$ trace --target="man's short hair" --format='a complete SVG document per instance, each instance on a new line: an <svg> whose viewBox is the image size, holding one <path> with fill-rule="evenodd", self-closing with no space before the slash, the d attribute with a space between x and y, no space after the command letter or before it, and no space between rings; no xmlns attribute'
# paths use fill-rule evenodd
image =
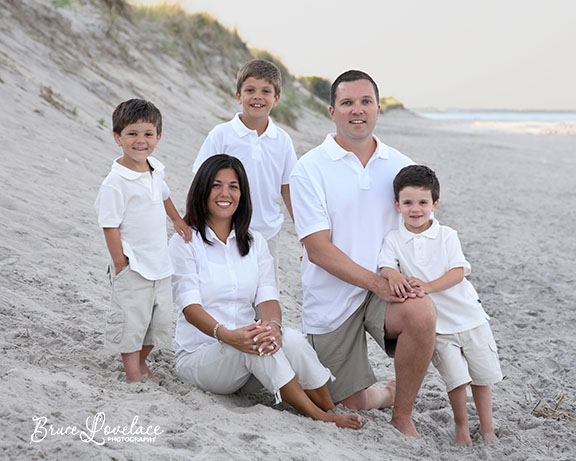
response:
<svg viewBox="0 0 576 461"><path fill-rule="evenodd" d="M130 99L119 104L115 109L112 115L113 128L113 132L119 135L126 126L135 123L142 122L151 123L156 127L157 135L161 135L162 131L162 117L160 112L152 102L140 99Z"/></svg>
<svg viewBox="0 0 576 461"><path fill-rule="evenodd" d="M247 79L251 77L258 79L262 79L273 85L276 97L279 93L280 95L282 81L280 69L272 62L262 59L254 59L245 64L239 71L237 77L237 92L241 93L242 86Z"/></svg>
<svg viewBox="0 0 576 461"><path fill-rule="evenodd" d="M434 171L428 167L423 165L410 165L401 169L396 176L393 182L395 200L399 202L399 194L405 187L416 187L431 191L433 203L439 199L440 187L438 179Z"/></svg>
<svg viewBox="0 0 576 461"><path fill-rule="evenodd" d="M337 89L340 84L344 82L351 82L359 80L367 80L372 83L374 90L376 99L376 103L379 104L379 92L378 87L375 81L366 73L362 71L356 70L349 70L339 75L333 83L330 90L330 106L334 107L336 99L336 95Z"/></svg>

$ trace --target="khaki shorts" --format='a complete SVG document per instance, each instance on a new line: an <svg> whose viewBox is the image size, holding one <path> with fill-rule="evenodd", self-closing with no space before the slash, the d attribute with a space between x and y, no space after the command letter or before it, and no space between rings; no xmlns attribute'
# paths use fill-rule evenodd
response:
<svg viewBox="0 0 576 461"><path fill-rule="evenodd" d="M337 379L327 384L334 403L345 399L353 394L370 386L377 381L369 362L366 334L367 331L389 356L393 358L397 340L386 340L384 326L386 306L386 302L369 291L366 298L356 311L340 326L332 332L325 334L308 334L308 340L317 353L322 364L329 369Z"/></svg>
<svg viewBox="0 0 576 461"><path fill-rule="evenodd" d="M449 392L462 385L469 383L480 386L486 386L494 384L502 380L503 376L500 367L496 344L489 324L487 322L477 327L457 334L436 334L436 345L432 361L439 372Z"/></svg>
<svg viewBox="0 0 576 461"><path fill-rule="evenodd" d="M148 280L127 266L117 275L113 275L113 268L110 273L110 280L112 289L110 307L107 314L105 334L105 342L106 348L113 352L128 353L140 351L144 345L169 345L172 338L172 316L173 312L171 284L170 277L155 281Z"/></svg>

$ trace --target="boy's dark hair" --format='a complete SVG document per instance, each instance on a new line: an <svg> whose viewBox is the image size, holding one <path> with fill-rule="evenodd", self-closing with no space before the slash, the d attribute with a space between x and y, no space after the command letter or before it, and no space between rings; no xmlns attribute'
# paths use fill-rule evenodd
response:
<svg viewBox="0 0 576 461"><path fill-rule="evenodd" d="M410 165L401 169L396 176L393 182L395 200L399 202L399 195L400 191L409 186L422 188L431 192L433 202L435 202L439 199L440 187L438 179L434 171L428 167L423 165Z"/></svg>
<svg viewBox="0 0 576 461"><path fill-rule="evenodd" d="M144 122L151 123L156 127L157 135L161 135L162 131L162 117L160 112L153 103L140 99L130 99L119 104L115 109L112 115L113 128L113 132L119 135L126 126L133 123Z"/></svg>
<svg viewBox="0 0 576 461"><path fill-rule="evenodd" d="M340 84L344 82L351 82L359 80L367 80L372 83L376 99L376 103L379 104L379 92L378 87L375 81L366 73L362 71L356 70L349 70L339 75L333 83L330 90L330 106L333 108L336 100L336 95L337 89Z"/></svg>
<svg viewBox="0 0 576 461"><path fill-rule="evenodd" d="M205 243L212 245L206 236L206 228L209 218L208 201L216 174L221 170L230 168L235 171L238 178L239 188L241 194L239 204L232 218L234 229L236 233L236 239L239 251L242 256L248 254L253 238L249 231L252 212L252 207L248 179L243 165L239 159L225 154L219 154L208 158L203 162L195 176L189 190L186 203L186 213L183 219L190 226L200 234Z"/></svg>
<svg viewBox="0 0 576 461"><path fill-rule="evenodd" d="M282 81L280 69L273 63L269 61L261 59L254 59L245 64L239 71L237 77L237 92L241 93L242 86L247 79L251 77L258 79L264 79L274 87L275 95L276 96L280 94Z"/></svg>

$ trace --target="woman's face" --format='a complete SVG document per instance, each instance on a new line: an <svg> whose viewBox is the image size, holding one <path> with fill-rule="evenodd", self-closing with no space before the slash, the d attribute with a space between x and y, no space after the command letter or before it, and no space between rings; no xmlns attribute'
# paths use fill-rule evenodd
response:
<svg viewBox="0 0 576 461"><path fill-rule="evenodd" d="M240 186L236 172L230 168L226 168L218 171L213 181L210 194L208 200L208 222L215 223L219 221L226 221L231 223L234 214L238 207L241 195Z"/></svg>

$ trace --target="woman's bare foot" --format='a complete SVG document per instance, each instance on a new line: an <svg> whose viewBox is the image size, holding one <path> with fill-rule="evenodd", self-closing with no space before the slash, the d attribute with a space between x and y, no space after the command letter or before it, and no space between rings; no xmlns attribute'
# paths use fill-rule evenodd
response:
<svg viewBox="0 0 576 461"><path fill-rule="evenodd" d="M490 443L499 440L495 433L493 432L488 432L484 434L481 434L484 441L488 443Z"/></svg>
<svg viewBox="0 0 576 461"><path fill-rule="evenodd" d="M335 423L338 427L343 428L355 429L356 430L360 429L362 425L362 421L360 415L350 414L341 415L328 412L330 413L326 413L327 419L326 417L325 421Z"/></svg>

